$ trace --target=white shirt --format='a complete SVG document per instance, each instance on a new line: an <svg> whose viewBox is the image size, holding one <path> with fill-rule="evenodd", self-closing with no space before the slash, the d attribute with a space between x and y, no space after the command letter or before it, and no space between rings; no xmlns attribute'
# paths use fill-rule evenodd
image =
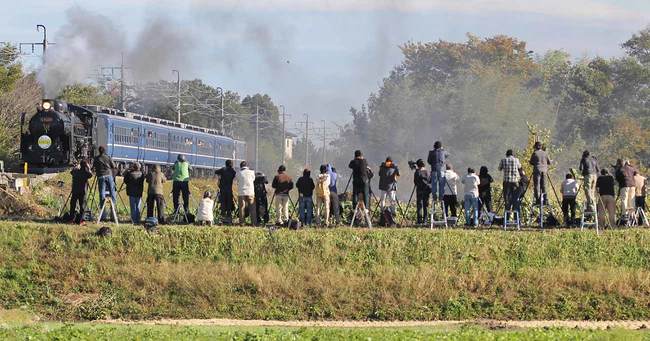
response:
<svg viewBox="0 0 650 341"><path fill-rule="evenodd" d="M480 182L479 178L476 174L472 173L468 174L463 177L462 182L464 185L464 194L466 195L470 195L475 197L479 197L478 186Z"/></svg>
<svg viewBox="0 0 650 341"><path fill-rule="evenodd" d="M212 222L214 219L213 214L214 202L212 199L208 198L204 198L200 201L199 206L197 212L196 220L199 221L205 221Z"/></svg>
<svg viewBox="0 0 650 341"><path fill-rule="evenodd" d="M578 182L574 179L566 179L562 182L561 187L561 189L563 196L570 197L576 197L578 192Z"/></svg>
<svg viewBox="0 0 650 341"><path fill-rule="evenodd" d="M444 188L444 195L457 195L457 185L459 177L453 170L444 170L446 171L442 174L446 181L446 184Z"/></svg>
<svg viewBox="0 0 650 341"><path fill-rule="evenodd" d="M238 185L238 196L249 196L254 197L254 188L255 172L246 167L237 172L236 178Z"/></svg>

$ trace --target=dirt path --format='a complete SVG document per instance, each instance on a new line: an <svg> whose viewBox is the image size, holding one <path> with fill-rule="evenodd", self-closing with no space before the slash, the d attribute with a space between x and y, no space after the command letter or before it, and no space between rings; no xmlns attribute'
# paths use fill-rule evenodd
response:
<svg viewBox="0 0 650 341"><path fill-rule="evenodd" d="M157 320L129 321L125 320L103 320L98 322L102 323L117 324L162 325L197 326L236 326L259 327L316 327L365 328L390 327L398 328L415 327L456 328L465 325L477 325L492 329L511 329L557 327L588 329L606 329L611 328L634 329L645 329L650 327L650 321L568 321L556 320L522 321L472 320L450 321L289 321L255 320L213 319L161 319Z"/></svg>

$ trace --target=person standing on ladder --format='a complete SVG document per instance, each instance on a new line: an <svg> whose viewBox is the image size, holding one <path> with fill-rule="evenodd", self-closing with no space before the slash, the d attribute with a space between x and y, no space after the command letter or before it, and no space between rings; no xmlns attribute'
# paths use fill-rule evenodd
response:
<svg viewBox="0 0 650 341"><path fill-rule="evenodd" d="M370 194L370 185L369 168L366 160L360 150L356 150L354 153L354 159L350 161L349 168L352 169L353 197L353 207L356 207L358 202L359 196L362 196L362 201L364 205L364 209L366 214L368 213Z"/></svg>
<svg viewBox="0 0 650 341"><path fill-rule="evenodd" d="M517 190L519 186L520 175L522 172L522 168L519 159L515 157L512 149L506 150L506 157L502 159L498 168L501 171L503 171L503 197L505 204L505 212L515 209L518 211L518 201Z"/></svg>
<svg viewBox="0 0 650 341"><path fill-rule="evenodd" d="M438 200L442 200L445 186L444 181L443 174L445 170L446 159L449 157L449 153L444 150L440 141L436 141L433 146L433 150L429 151L427 163L431 166L431 175L432 197L434 202Z"/></svg>
<svg viewBox="0 0 650 341"><path fill-rule="evenodd" d="M545 187L546 183L546 178L548 171L548 167L551 163L551 161L543 147L541 142L537 141L534 145L535 150L531 156L529 164L533 166L533 178L535 202L535 205L539 205L542 203L546 204L547 202Z"/></svg>
<svg viewBox="0 0 650 341"><path fill-rule="evenodd" d="M589 151L585 150L582 155L580 162L579 169L583 178L583 188L586 200L586 209L590 212L595 212L596 202L595 197L596 183L598 176L599 171L599 166L597 161L595 157L590 155Z"/></svg>
<svg viewBox="0 0 650 341"><path fill-rule="evenodd" d="M93 161L93 169L97 178L98 189L99 193L99 202L100 208L104 200L107 191L109 192L112 202L113 207L115 207L116 201L116 194L114 177L113 173L116 167L111 157L106 154L106 150L104 146L98 146L98 154Z"/></svg>
<svg viewBox="0 0 650 341"><path fill-rule="evenodd" d="M179 154L176 161L173 166L173 171L172 178L173 182L172 191L174 212L178 212L180 193L183 197L183 206L185 214L189 213L189 197L190 193L189 188L189 184L191 167L182 154Z"/></svg>

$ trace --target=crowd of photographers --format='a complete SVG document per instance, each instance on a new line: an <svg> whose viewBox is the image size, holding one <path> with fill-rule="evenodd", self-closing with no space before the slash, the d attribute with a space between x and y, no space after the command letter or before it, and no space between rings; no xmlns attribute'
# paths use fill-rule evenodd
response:
<svg viewBox="0 0 650 341"><path fill-rule="evenodd" d="M645 208L646 179L626 160L619 159L612 167L612 174L605 168L601 169L596 158L585 150L579 163L578 175L572 168L561 185L561 208L565 224L569 225L577 223L576 214L577 197L583 189L586 216L597 217L600 225L612 227L624 222L637 212L637 208ZM437 140L427 157L428 169L423 159L407 162L414 173L413 179L417 225L426 224L431 208L430 199L440 203L446 217L456 221L461 200L467 226L479 226L479 216L494 217L496 212L493 205L492 186L494 179L486 166L481 166L478 175L471 166L464 175L459 175L448 160L450 155ZM318 175L312 176L310 169L305 169L295 183L283 164L279 166L271 184L273 191L271 202L275 205L276 225L287 226L292 224L292 214L296 209L300 224L308 226L315 224L325 226L341 223L341 199L338 189L339 176L332 164L320 165ZM268 182L265 176L250 169L245 160L240 163L239 170L235 170L231 160L227 160L224 167L217 170L219 209L222 223L232 223L232 214L237 213L241 225L245 224L247 217L252 225L269 224L269 205L266 186ZM505 215L521 216L522 203L532 177L533 191L533 205L540 207L548 204L547 185L549 178L548 171L552 162L541 142L536 142L528 162L532 168L531 179L524 171L521 163L512 150L507 150L497 169L502 173L502 202ZM146 219L154 218L161 223L167 222L163 185L168 179L157 164L146 174L138 162L122 173L128 196L132 223L140 224L144 182L148 183L146 202ZM107 198L116 204L115 164L101 146L91 165L84 160L72 170L72 190L70 198L70 216L80 221L86 208L88 182L95 173L100 203ZM397 184L400 177L400 170L389 155L379 167L379 195L377 199L382 224L393 225L398 214ZM361 212L368 216L372 191L370 183L374 175L361 151L357 150L348 166L351 170L352 204L355 212ZM181 208L189 215L189 186L191 167L183 155L179 155L172 168L172 200L175 213ZM209 224L213 222L214 203L211 192L205 192L193 217L198 223ZM616 218L617 197L621 203L621 216ZM297 203L292 202L290 194L295 189L298 193ZM459 185L463 185L462 198L458 197ZM232 192L235 184L237 189L237 196Z"/></svg>

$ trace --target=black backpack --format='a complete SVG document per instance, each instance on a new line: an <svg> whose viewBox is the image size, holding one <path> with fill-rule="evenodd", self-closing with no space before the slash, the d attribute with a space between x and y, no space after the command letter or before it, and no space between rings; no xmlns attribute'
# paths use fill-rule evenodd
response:
<svg viewBox="0 0 650 341"><path fill-rule="evenodd" d="M387 227L391 227L396 225L392 211L388 208L385 208L382 212L380 216L379 225L382 226Z"/></svg>

